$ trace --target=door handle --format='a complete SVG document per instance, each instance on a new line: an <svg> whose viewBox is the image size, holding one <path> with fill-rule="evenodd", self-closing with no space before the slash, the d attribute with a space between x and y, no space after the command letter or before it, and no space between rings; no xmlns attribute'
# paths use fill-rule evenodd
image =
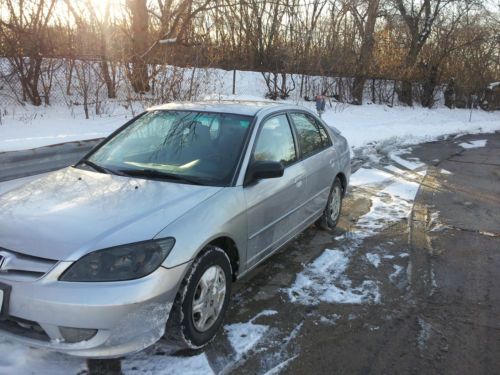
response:
<svg viewBox="0 0 500 375"><path fill-rule="evenodd" d="M301 187L303 183L304 177L303 175L298 175L300 176L296 176L293 181L297 186L297 187Z"/></svg>

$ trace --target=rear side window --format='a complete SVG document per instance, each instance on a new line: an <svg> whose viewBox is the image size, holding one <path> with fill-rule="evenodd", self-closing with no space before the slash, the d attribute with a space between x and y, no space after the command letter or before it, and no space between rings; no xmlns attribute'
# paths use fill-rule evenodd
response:
<svg viewBox="0 0 500 375"><path fill-rule="evenodd" d="M326 148L332 146L332 142L329 136L328 135L326 130L323 125L316 120L314 120L320 132L321 138L322 138L323 148Z"/></svg>
<svg viewBox="0 0 500 375"><path fill-rule="evenodd" d="M297 157L292 132L288 121L286 115L279 115L266 120L264 123L259 134L254 153L254 160L259 161L279 161L285 166L289 165L296 161Z"/></svg>
<svg viewBox="0 0 500 375"><path fill-rule="evenodd" d="M306 115L302 113L291 113L290 115L295 125L298 137L302 157L306 157L314 154L320 151L325 148L320 130L315 120Z"/></svg>

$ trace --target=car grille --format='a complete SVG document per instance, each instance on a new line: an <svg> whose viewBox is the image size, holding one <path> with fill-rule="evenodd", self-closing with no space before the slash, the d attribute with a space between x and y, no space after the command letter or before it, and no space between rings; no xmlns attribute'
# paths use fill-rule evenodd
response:
<svg viewBox="0 0 500 375"><path fill-rule="evenodd" d="M0 279L16 281L30 281L38 279L45 275L48 272L56 265L57 261L23 254L2 248L0 248Z"/></svg>

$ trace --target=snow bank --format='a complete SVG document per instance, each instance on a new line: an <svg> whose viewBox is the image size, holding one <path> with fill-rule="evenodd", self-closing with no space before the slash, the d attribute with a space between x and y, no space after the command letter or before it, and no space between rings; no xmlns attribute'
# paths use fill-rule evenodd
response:
<svg viewBox="0 0 500 375"><path fill-rule="evenodd" d="M500 112L491 113L480 110L474 110L470 121L471 110L441 108L435 109L396 107L390 108L384 105L367 105L359 106L331 103L322 117L328 124L339 129L355 150L369 144L385 142L392 144L410 145L433 140L444 135L474 133L488 133L500 130ZM31 106L6 108L6 114L2 114L0 129L0 152L27 149L64 142L105 137L142 110L140 108L130 109L118 104L110 104L101 116L94 116L88 120L84 119L82 108L75 106L70 109L62 103L48 107L35 107ZM238 81L240 95L228 95L228 78L224 76L220 81L213 82L212 93L199 96L204 99L264 100L262 93L266 91L256 83L260 75L253 72L239 72ZM289 99L288 103L303 105L314 109L314 103ZM205 91L210 91L210 87L205 87Z"/></svg>
<svg viewBox="0 0 500 375"><path fill-rule="evenodd" d="M27 106L8 111L8 115L2 117L2 123L0 127L0 152L28 149L66 142L92 139L105 137L122 125L133 116L123 108L117 107L112 113L87 120L80 114L71 112L64 106L39 107Z"/></svg>
<svg viewBox="0 0 500 375"><path fill-rule="evenodd" d="M435 140L440 137L455 134L491 133L500 130L500 112L487 112L479 110L473 111L472 118L469 122L470 110L440 108L434 109L399 107L390 108L382 105L366 105L362 106L348 106L340 112L329 110L322 117L329 125L337 127L348 140L350 145L355 148L363 147L368 144L390 140L393 143L400 145L410 145Z"/></svg>

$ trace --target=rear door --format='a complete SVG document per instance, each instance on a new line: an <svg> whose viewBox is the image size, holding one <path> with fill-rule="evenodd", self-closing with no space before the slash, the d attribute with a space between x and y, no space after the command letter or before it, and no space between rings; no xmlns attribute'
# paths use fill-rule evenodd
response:
<svg viewBox="0 0 500 375"><path fill-rule="evenodd" d="M305 206L306 214L310 216L319 214L325 209L328 197L333 181L335 174L335 163L337 156L335 151L332 147L332 142L322 124L312 116L303 112L291 112L290 117L295 128L300 148L300 155L301 163L304 167L307 175L306 204Z"/></svg>
<svg viewBox="0 0 500 375"><path fill-rule="evenodd" d="M298 152L295 139L287 117L284 113L263 120L258 134L250 163L254 161L280 161L285 167L284 175L280 178L264 179L244 188L244 192L247 203L248 233L248 266L250 267L280 246L295 234L305 219L303 209L305 198L306 185L305 170L302 164L298 162Z"/></svg>

